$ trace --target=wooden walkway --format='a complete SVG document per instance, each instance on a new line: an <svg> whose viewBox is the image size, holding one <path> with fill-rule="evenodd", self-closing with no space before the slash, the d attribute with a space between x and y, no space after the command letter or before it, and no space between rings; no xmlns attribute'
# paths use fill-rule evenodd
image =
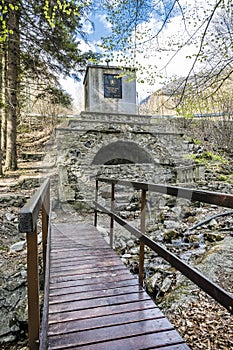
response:
<svg viewBox="0 0 233 350"><path fill-rule="evenodd" d="M174 350L188 350L189 348L144 290L140 287L136 278L128 271L114 251L108 245L93 225L79 224L58 224L52 226L50 249L50 266L48 318L47 340L49 349L128 350L151 349Z"/></svg>

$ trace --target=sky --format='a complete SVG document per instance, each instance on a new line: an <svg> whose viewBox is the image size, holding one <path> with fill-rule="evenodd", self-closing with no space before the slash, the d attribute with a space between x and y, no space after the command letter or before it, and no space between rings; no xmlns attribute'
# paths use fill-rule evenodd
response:
<svg viewBox="0 0 233 350"><path fill-rule="evenodd" d="M185 24L180 13L172 17L165 27L160 35L159 46L164 49L158 55L158 41L155 40L144 46L143 52L137 54L137 59L145 68L142 73L139 69L138 76L139 80L144 80L143 84L137 83L138 103L152 93L161 88L166 82L170 78L174 76L186 76L191 68L194 58L188 58L197 52L198 46L194 43L184 47L175 54L174 46L170 46L170 42L186 42L187 38L187 32L193 33L195 29L194 23L196 20L201 21L206 14L205 10L215 2L215 0L211 0L207 4L205 0L180 0L180 2L190 13L190 19ZM91 17L94 24L94 28L87 22L84 29L88 36L88 44L82 41L82 51L88 50L99 51L98 43L100 43L101 37L110 33L111 26L106 20L104 14L100 11ZM70 93L73 98L77 110L84 110L83 102L84 100L83 91L83 85L82 81L78 83L69 78L62 81L62 85L65 90ZM149 32L153 35L160 28L162 21L157 15L152 15L149 21L140 23L140 30ZM157 76L153 80L149 85L145 75L151 76L156 70ZM117 62L111 62L110 65L117 65ZM148 67L149 73L145 73ZM164 76L161 79L160 75Z"/></svg>

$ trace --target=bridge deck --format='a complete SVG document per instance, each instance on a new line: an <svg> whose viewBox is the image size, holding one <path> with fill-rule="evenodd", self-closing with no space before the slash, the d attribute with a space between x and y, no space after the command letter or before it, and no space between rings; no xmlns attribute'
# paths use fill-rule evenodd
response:
<svg viewBox="0 0 233 350"><path fill-rule="evenodd" d="M118 256L108 245L93 225L79 224L57 224L52 226L51 236L49 294L47 337L48 349L129 350L145 349L182 350L190 349L180 336L143 289L139 285L137 281L125 267Z"/></svg>

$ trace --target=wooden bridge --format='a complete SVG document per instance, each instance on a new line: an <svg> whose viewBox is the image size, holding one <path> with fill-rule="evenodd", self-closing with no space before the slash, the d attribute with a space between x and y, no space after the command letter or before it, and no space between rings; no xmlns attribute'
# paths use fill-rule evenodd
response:
<svg viewBox="0 0 233 350"><path fill-rule="evenodd" d="M218 205L233 208L233 195L193 190L175 187L100 178L96 180L95 215L94 226L82 223L50 224L50 206L49 191L50 183L47 179L37 192L21 210L19 216L19 230L27 233L28 265L28 304L29 346L31 350L60 349L131 350L144 349L184 350L189 348L180 336L143 289L144 244L149 247L188 277L232 313L233 309L233 297L225 291L161 246L148 238L145 234L145 220L146 194L148 190L167 194ZM130 273L117 255L106 242L96 228L98 209L110 216L110 242L112 246L114 220L140 239L139 283ZM141 227L139 231L114 213L115 188L118 184L142 190L141 205ZM40 320L37 227L37 222L40 210L42 214L42 230L44 277L44 302L42 323ZM111 209L104 208L98 202L98 189L100 181L111 184Z"/></svg>

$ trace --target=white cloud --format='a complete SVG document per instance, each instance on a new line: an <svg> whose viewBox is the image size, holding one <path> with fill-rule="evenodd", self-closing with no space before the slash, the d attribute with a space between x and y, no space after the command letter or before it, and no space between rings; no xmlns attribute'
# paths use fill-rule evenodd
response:
<svg viewBox="0 0 233 350"><path fill-rule="evenodd" d="M92 23L88 20L86 20L83 22L82 29L85 33L89 35L93 33L94 31L94 29Z"/></svg>
<svg viewBox="0 0 233 350"><path fill-rule="evenodd" d="M110 30L112 26L111 26L110 22L107 21L106 16L107 15L102 14L104 15L100 15L100 13L97 17L99 20L101 24L102 22L103 27L108 30L109 28Z"/></svg>

